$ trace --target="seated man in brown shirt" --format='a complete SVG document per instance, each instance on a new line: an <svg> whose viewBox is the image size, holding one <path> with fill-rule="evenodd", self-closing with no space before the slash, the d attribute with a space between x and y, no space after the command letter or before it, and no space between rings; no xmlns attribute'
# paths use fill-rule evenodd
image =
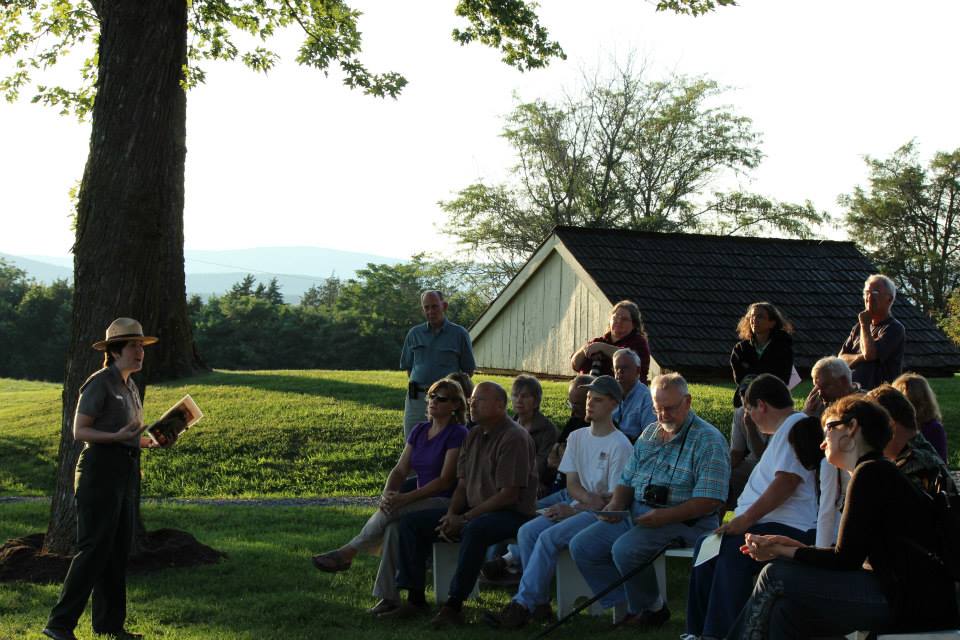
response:
<svg viewBox="0 0 960 640"><path fill-rule="evenodd" d="M408 601L398 608L379 617L401 619L423 616L430 612L425 597L425 567L433 542L440 540L460 540L461 546L457 568L449 588L448 600L431 622L434 627L464 624L462 605L478 578L487 546L515 536L519 527L534 515L538 482L534 444L527 431L506 415L507 395L503 388L492 382L482 382L476 386L470 400L472 417L477 423L461 448L457 469L458 483L448 509L422 510L403 517L398 524L400 553L397 586L408 591Z"/></svg>

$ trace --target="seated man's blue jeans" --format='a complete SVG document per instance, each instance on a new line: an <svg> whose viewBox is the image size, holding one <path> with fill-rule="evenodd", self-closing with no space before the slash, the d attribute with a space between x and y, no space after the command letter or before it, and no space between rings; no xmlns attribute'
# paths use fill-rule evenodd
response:
<svg viewBox="0 0 960 640"><path fill-rule="evenodd" d="M462 530L461 535L458 565L448 590L448 603L456 607L460 606L470 593L479 575L487 547L505 539L515 537L518 529L530 517L519 512L503 510L484 514L469 521ZM432 543L440 540L435 530L441 517L447 513L447 509L431 509L408 514L398 521L399 537L399 557L397 587L422 592L425 587L426 563L432 548Z"/></svg>
<svg viewBox="0 0 960 640"><path fill-rule="evenodd" d="M517 539L522 562L523 574L517 593L513 599L531 611L538 605L550 603L549 587L555 572L559 555L577 533L597 522L596 516L590 512L581 512L557 522L542 516L538 516L525 524L518 530Z"/></svg>
<svg viewBox="0 0 960 640"><path fill-rule="evenodd" d="M732 536L723 536L719 555L711 560L692 569L689 583L686 630L688 634L719 638L726 637L739 613L749 598L753 585L753 578L764 568L764 563L756 561L741 552L740 548L744 543L744 535ZM814 544L815 530L804 532L789 526L774 522L768 522L751 526L747 532L768 535L785 535L806 544ZM696 542L694 557L696 558L704 538Z"/></svg>
<svg viewBox="0 0 960 640"><path fill-rule="evenodd" d="M639 567L645 567L629 580L600 599L602 607L608 608L619 604L626 600L629 613L638 614L645 610L658 610L664 602L657 583L653 562L667 548L690 546L703 534L716 528L718 524L717 515L711 514L700 519L693 525L676 523L656 528L641 527L625 520L615 523L598 521L577 534L569 543L570 552L581 573L593 592L597 594ZM632 510L633 519L649 511L651 507L635 501Z"/></svg>
<svg viewBox="0 0 960 640"><path fill-rule="evenodd" d="M569 504L572 500L566 489L562 489L540 499L537 503L537 509L543 509L554 505L561 502ZM522 552L517 544L510 544L507 548L513 559L511 562L519 562L522 557ZM502 556L502 548L497 546L487 553L488 560Z"/></svg>

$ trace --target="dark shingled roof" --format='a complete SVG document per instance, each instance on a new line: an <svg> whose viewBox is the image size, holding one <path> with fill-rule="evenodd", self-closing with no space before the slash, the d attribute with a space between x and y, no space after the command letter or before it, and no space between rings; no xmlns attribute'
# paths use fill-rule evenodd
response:
<svg viewBox="0 0 960 640"><path fill-rule="evenodd" d="M750 303L765 300L779 307L795 324L795 361L798 368L806 372L819 357L836 354L862 311L862 287L866 277L876 270L851 242L776 239L557 227L555 232L612 303L622 299L635 300L641 309L653 356L662 367L692 375L729 374L729 353L737 340L736 325ZM904 369L931 375L950 375L960 369L960 352L929 318L904 299L898 296L892 312L906 327L907 335Z"/></svg>

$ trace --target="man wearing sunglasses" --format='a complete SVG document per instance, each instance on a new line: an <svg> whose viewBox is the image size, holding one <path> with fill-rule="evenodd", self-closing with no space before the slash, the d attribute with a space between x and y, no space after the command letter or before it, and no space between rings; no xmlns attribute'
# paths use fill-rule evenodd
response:
<svg viewBox="0 0 960 640"><path fill-rule="evenodd" d="M863 293L864 310L859 313L858 320L838 354L849 366L853 373L853 381L867 391L885 382L891 382L901 374L905 339L905 327L890 314L896 295L896 286L890 278L884 275L876 274L870 276L865 283Z"/></svg>

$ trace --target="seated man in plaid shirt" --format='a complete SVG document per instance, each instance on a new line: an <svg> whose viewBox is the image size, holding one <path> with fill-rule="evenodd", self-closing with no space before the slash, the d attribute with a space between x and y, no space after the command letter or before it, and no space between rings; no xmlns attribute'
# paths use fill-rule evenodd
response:
<svg viewBox="0 0 960 640"><path fill-rule="evenodd" d="M652 561L666 549L675 546L692 546L699 536L718 527L717 513L727 498L730 470L726 439L717 429L694 414L686 381L678 373L657 376L650 385L657 422L644 429L604 511L611 512L629 512L627 516L609 515L577 534L569 544L570 553L593 592L599 593L638 567L646 567L600 600L604 608L627 602L628 612L621 624L639 629L660 627L669 619L670 613L659 591Z"/></svg>

